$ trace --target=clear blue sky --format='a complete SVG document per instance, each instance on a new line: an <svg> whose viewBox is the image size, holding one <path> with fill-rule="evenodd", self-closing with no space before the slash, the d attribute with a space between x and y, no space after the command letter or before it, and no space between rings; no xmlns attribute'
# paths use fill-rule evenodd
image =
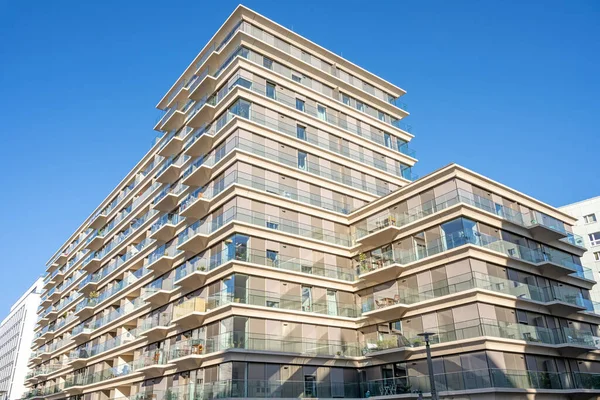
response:
<svg viewBox="0 0 600 400"><path fill-rule="evenodd" d="M600 1L456 1L290 1L271 1L246 1L245 5L404 88L416 139L412 144L420 160L415 171L421 176L454 161L556 206L600 194L598 175L600 96ZM0 276L4 283L0 296L0 317L44 269L44 263L151 146L155 133L151 130L158 114L155 105L236 6L237 1L43 1L31 2L0 0L0 130L4 170L0 175L0 204L3 214L0 224Z"/></svg>

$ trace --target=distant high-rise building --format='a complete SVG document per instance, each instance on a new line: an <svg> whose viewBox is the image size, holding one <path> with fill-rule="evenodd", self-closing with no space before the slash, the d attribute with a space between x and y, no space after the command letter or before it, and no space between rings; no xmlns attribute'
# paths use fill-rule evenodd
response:
<svg viewBox="0 0 600 400"><path fill-rule="evenodd" d="M26 397L79 400L200 400L216 398L413 398L430 391L426 353L421 333L431 331L434 381L441 396L459 399L563 399L600 394L600 362L596 348L600 316L588 293L595 282L579 260L585 250L571 228L577 220L557 209L453 163L415 181L413 170L416 160L400 88L240 5L157 104L165 113L155 127L163 136L48 262ZM400 51L406 36L371 39L389 42L389 53ZM348 23L347 41L370 32ZM290 11L306 4L290 3Z"/></svg>
<svg viewBox="0 0 600 400"><path fill-rule="evenodd" d="M599 196L560 207L559 209L577 218L577 222L573 229L574 232L581 237L583 241L582 246L587 248L581 259L583 265L593 271L595 281L600 281L600 196ZM591 290L591 298L596 302L600 302L600 286L596 285Z"/></svg>
<svg viewBox="0 0 600 400"><path fill-rule="evenodd" d="M0 325L0 400L12 400L19 399L23 394L28 362L31 354L31 343L33 339L37 318L37 313L40 302L40 295L42 287L42 278L39 278L21 297L10 309L8 316L4 318Z"/></svg>

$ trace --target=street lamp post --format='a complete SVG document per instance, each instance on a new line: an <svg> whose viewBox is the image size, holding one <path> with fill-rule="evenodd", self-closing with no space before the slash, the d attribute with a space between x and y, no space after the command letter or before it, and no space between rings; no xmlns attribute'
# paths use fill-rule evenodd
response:
<svg viewBox="0 0 600 400"><path fill-rule="evenodd" d="M433 366L431 355L430 344L430 336L436 335L435 333L429 332L424 332L417 335L423 337L425 341L426 345L426 352L428 369L431 391L431 396L432 400L439 400L436 390L435 385Z"/></svg>

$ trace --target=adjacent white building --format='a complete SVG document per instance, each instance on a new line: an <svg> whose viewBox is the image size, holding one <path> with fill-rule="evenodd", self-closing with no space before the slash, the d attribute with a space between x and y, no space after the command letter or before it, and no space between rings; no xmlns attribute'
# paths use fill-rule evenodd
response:
<svg viewBox="0 0 600 400"><path fill-rule="evenodd" d="M586 249L588 249L581 259L583 265L593 271L596 282L600 282L600 196L596 197L560 207L561 210L570 214L578 219L577 223L573 228L574 233L583 237ZM590 292L593 301L600 302L600 285L595 285Z"/></svg>
<svg viewBox="0 0 600 400"><path fill-rule="evenodd" d="M0 324L0 400L13 400L21 398L24 391L24 383L26 374L28 370L27 364L30 356L35 324L37 319L37 310L40 304L40 295L43 285L43 279L39 278L21 297L11 308L9 314Z"/></svg>

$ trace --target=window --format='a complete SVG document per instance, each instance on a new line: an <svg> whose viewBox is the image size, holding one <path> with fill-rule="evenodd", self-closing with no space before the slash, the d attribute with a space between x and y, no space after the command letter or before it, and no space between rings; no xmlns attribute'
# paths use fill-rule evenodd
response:
<svg viewBox="0 0 600 400"><path fill-rule="evenodd" d="M327 289L327 295L326 293L327 303L327 314L330 315L336 315L338 314L337 309L337 298L336 291L329 289Z"/></svg>
<svg viewBox="0 0 600 400"><path fill-rule="evenodd" d="M584 222L587 224L597 222L597 220L595 214L590 214L585 216L584 217Z"/></svg>
<svg viewBox="0 0 600 400"><path fill-rule="evenodd" d="M270 229L278 229L278 224L276 222L268 221L266 223L266 227Z"/></svg>
<svg viewBox="0 0 600 400"><path fill-rule="evenodd" d="M277 267L278 267L278 252L273 250L266 250L266 257L268 261L269 259L270 265L270 266Z"/></svg>
<svg viewBox="0 0 600 400"><path fill-rule="evenodd" d="M317 104L318 118L324 121L327 121L327 117L326 108L323 106L319 104Z"/></svg>
<svg viewBox="0 0 600 400"><path fill-rule="evenodd" d="M292 80L296 82L301 83L301 79L302 81L301 77L300 77L296 75L292 74Z"/></svg>
<svg viewBox="0 0 600 400"><path fill-rule="evenodd" d="M348 96L344 94L342 94L342 100L344 104L349 105L350 105L350 100L349 96Z"/></svg>
<svg viewBox="0 0 600 400"><path fill-rule="evenodd" d="M397 147L399 151L403 151L401 150L406 149L407 142L402 139L398 138L396 139L397 143Z"/></svg>
<svg viewBox="0 0 600 400"><path fill-rule="evenodd" d="M297 99L296 100L296 109L304 112L305 110L305 102L303 100Z"/></svg>
<svg viewBox="0 0 600 400"><path fill-rule="evenodd" d="M382 121L385 121L385 115L382 111L378 111L378 119Z"/></svg>
<svg viewBox="0 0 600 400"><path fill-rule="evenodd" d="M303 286L301 290L302 295L301 298L302 311L305 311L310 312L312 307L312 288L310 287Z"/></svg>
<svg viewBox="0 0 600 400"><path fill-rule="evenodd" d="M362 102L358 101L356 101L356 108L360 111L364 112L364 104Z"/></svg>
<svg viewBox="0 0 600 400"><path fill-rule="evenodd" d="M595 252L593 253L595 261L600 261L600 250L599 252Z"/></svg>
<svg viewBox="0 0 600 400"><path fill-rule="evenodd" d="M269 69L272 69L273 65L273 61L270 59L266 57L264 57L263 60L263 66Z"/></svg>
<svg viewBox="0 0 600 400"><path fill-rule="evenodd" d="M306 137L306 129L304 126L298 125L297 126L297 138L303 140L307 140Z"/></svg>
<svg viewBox="0 0 600 400"><path fill-rule="evenodd" d="M384 138L385 146L389 148L392 148L392 142L391 135L388 133L384 133Z"/></svg>
<svg viewBox="0 0 600 400"><path fill-rule="evenodd" d="M266 89L266 96L272 99L275 99L276 97L276 85L270 82L267 82Z"/></svg>
<svg viewBox="0 0 600 400"><path fill-rule="evenodd" d="M600 232L597 232L593 233L588 235L592 246L600 245Z"/></svg>
<svg viewBox="0 0 600 400"><path fill-rule="evenodd" d="M298 168L305 171L307 170L307 153L299 151L298 154Z"/></svg>

